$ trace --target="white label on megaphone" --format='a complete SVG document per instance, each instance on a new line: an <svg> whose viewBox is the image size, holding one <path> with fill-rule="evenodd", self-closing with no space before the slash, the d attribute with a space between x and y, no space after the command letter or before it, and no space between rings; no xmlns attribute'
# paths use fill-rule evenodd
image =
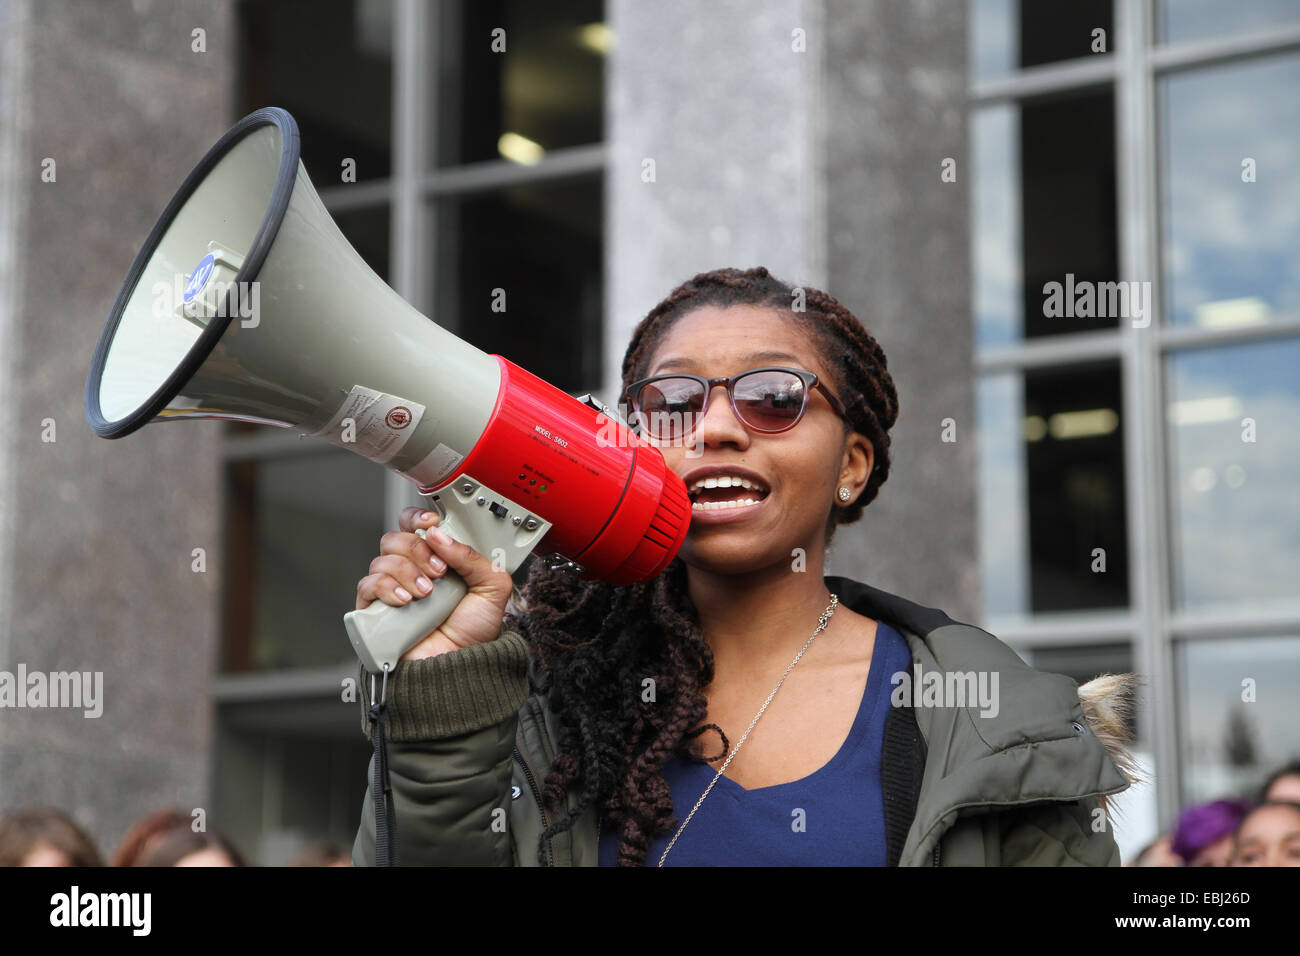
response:
<svg viewBox="0 0 1300 956"><path fill-rule="evenodd" d="M407 474L427 489L440 484L451 475L464 459L463 455L439 441L433 451L415 466L407 470Z"/></svg>
<svg viewBox="0 0 1300 956"><path fill-rule="evenodd" d="M355 384L327 426L311 435L333 443L380 463L385 463L398 453L415 430L425 412L425 406L420 403Z"/></svg>

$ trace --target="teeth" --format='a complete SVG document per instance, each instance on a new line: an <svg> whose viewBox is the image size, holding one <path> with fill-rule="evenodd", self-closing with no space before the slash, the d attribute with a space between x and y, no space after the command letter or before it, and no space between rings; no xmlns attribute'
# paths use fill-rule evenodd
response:
<svg viewBox="0 0 1300 956"><path fill-rule="evenodd" d="M695 483L690 490L692 494L702 489L742 487L748 490L760 490L760 486L755 482L736 476L724 476L709 477Z"/></svg>
<svg viewBox="0 0 1300 956"><path fill-rule="evenodd" d="M736 501L708 502L697 502L692 505L692 511L717 510L723 510L759 504L758 500L749 498Z"/></svg>

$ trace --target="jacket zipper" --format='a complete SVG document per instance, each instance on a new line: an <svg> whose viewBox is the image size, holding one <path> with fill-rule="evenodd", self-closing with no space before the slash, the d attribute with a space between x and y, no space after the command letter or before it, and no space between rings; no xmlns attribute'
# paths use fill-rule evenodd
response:
<svg viewBox="0 0 1300 956"><path fill-rule="evenodd" d="M940 844L936 842L933 859L933 866L938 867L940 866Z"/></svg>
<svg viewBox="0 0 1300 956"><path fill-rule="evenodd" d="M532 773L517 746L513 750L513 755L523 772L539 810L543 831L549 826L549 819L543 805L541 795ZM546 866L553 866L554 850L552 838L547 839L547 849Z"/></svg>

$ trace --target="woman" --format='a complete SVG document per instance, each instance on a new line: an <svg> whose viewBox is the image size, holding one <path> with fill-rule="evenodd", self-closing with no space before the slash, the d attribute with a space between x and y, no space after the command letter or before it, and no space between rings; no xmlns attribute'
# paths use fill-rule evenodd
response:
<svg viewBox="0 0 1300 956"><path fill-rule="evenodd" d="M96 867L104 865L93 839L67 814L57 809L42 807L32 807L10 811L0 812L0 867Z"/></svg>
<svg viewBox="0 0 1300 956"><path fill-rule="evenodd" d="M418 601L450 564L470 588L447 622L410 650L388 686L388 741L401 864L596 865L789 864L995 865L1016 863L1118 865L1118 854L1100 801L1128 785L1095 732L1119 733L1128 684L1117 677L1095 682L1083 696L1097 701L1093 733L1072 680L1031 670L994 637L933 610L848 579L823 576L824 551L838 525L856 521L890 474L889 432L899 412L896 391L879 344L842 304L816 289L795 290L760 268L702 273L673 291L636 328L623 362L623 380L635 418L693 494L692 526L677 559L654 581L624 588L579 580L533 562L523 593L524 610L502 620L513 582L468 547L438 536L435 514L408 508L357 588L357 607ZM374 806L368 794L353 855L356 864L374 863ZM951 699L962 688L996 692L980 701Z"/></svg>
<svg viewBox="0 0 1300 956"><path fill-rule="evenodd" d="M189 829L193 819L190 814L178 808L156 810L137 820L126 833L110 861L109 865L113 867L133 867L165 835L176 829Z"/></svg>
<svg viewBox="0 0 1300 956"><path fill-rule="evenodd" d="M1227 799L1192 805L1181 810L1172 835L1171 850L1189 867L1228 867L1233 847L1234 832L1253 806L1247 799Z"/></svg>
<svg viewBox="0 0 1300 956"><path fill-rule="evenodd" d="M247 865L243 857L231 843L219 834L209 831L195 832L188 825L171 829L160 835L137 859L133 865L144 867L242 867Z"/></svg>
<svg viewBox="0 0 1300 956"><path fill-rule="evenodd" d="M1264 803L1252 809L1241 819L1232 838L1232 851L1227 865L1240 867L1245 866L1300 866L1300 803L1278 800Z"/></svg>

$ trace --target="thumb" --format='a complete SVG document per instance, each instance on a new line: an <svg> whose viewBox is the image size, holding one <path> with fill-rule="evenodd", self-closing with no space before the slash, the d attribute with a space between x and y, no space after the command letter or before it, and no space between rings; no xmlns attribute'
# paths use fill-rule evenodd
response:
<svg viewBox="0 0 1300 956"><path fill-rule="evenodd" d="M504 567L491 561L469 545L454 539L439 526L424 529L423 537L434 554L444 560L448 566L462 577L471 591L495 594L502 592L508 595L513 587L513 580Z"/></svg>

